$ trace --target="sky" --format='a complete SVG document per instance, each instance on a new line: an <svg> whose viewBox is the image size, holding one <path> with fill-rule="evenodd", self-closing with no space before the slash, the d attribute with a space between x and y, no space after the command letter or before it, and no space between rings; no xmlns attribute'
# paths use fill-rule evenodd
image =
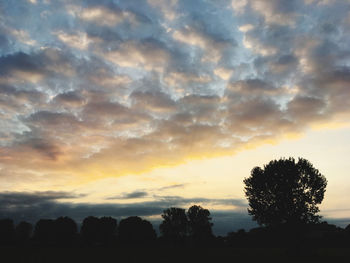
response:
<svg viewBox="0 0 350 263"><path fill-rule="evenodd" d="M231 230L256 226L248 214L243 182L253 168L283 157L306 158L327 178L328 184L320 214L330 222L343 226L350 224L350 181L348 173L350 166L350 1L344 0L121 0L108 1L28 0L10 1L0 0L0 216L34 222L40 218L53 218L67 214L78 221L89 215L123 217L138 215L157 223L163 209L173 206L187 208L196 203L211 210L215 233L224 234Z"/></svg>

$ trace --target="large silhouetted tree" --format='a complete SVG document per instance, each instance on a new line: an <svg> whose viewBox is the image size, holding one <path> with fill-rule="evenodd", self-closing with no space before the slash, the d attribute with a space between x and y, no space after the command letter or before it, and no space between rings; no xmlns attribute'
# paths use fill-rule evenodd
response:
<svg viewBox="0 0 350 263"><path fill-rule="evenodd" d="M316 215L319 211L317 205L321 203L324 197L325 190L327 183L326 178L308 161L300 157L297 162L292 158L285 159L281 159L271 161L262 168L256 166L252 171L250 177L244 179L245 187L245 194L248 199L250 208L247 210L260 225L270 226L279 225L285 223L295 224L298 223L314 223L319 221L320 216Z"/></svg>
<svg viewBox="0 0 350 263"><path fill-rule="evenodd" d="M187 214L189 226L189 232L190 236L194 238L196 240L204 240L208 239L212 237L212 225L209 210L202 208L201 206L193 205L188 209Z"/></svg>
<svg viewBox="0 0 350 263"><path fill-rule="evenodd" d="M159 227L161 232L164 237L175 242L180 241L187 236L188 230L188 220L184 209L172 207L165 210L164 210L162 215L163 221L160 225Z"/></svg>

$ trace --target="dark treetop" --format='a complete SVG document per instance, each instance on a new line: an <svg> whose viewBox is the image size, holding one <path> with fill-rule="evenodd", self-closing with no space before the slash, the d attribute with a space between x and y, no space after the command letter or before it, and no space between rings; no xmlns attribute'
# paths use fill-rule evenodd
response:
<svg viewBox="0 0 350 263"><path fill-rule="evenodd" d="M271 226L286 223L315 223L319 221L320 216L316 215L319 211L317 205L321 203L323 199L327 182L326 178L307 160L300 158L296 162L294 158L272 160L262 168L258 167L253 168L250 177L244 179L245 187L245 193L248 199L250 208L248 210L249 214L261 225Z"/></svg>

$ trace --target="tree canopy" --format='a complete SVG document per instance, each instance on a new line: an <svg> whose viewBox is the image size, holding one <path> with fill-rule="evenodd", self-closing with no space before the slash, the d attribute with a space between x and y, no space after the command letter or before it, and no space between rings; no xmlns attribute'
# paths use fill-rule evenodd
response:
<svg viewBox="0 0 350 263"><path fill-rule="evenodd" d="M185 211L185 209L173 207L164 210L162 215L163 221L160 225L159 227L160 231L165 238L173 239L174 240L178 240L183 238L187 235L188 227L188 220Z"/></svg>
<svg viewBox="0 0 350 263"><path fill-rule="evenodd" d="M119 237L122 242L129 244L140 244L153 242L156 238L156 233L152 225L149 221L143 219L137 216L132 216L127 218L120 221L119 228Z"/></svg>
<svg viewBox="0 0 350 263"><path fill-rule="evenodd" d="M188 219L190 236L191 236L195 239L203 239L210 238L212 235L212 227L213 223L211 223L210 213L208 209L205 209L200 206L196 205L193 205L188 209L187 214Z"/></svg>
<svg viewBox="0 0 350 263"><path fill-rule="evenodd" d="M85 218L82 225L81 232L85 242L91 245L94 244L100 244L105 245L110 244L113 240L116 234L117 224L117 220L111 217L103 217L99 218L92 216L88 216L90 217Z"/></svg>
<svg viewBox="0 0 350 263"><path fill-rule="evenodd" d="M163 221L159 227L163 237L176 241L184 240L184 238L191 237L193 241L197 241L201 240L204 241L208 240L213 236L212 231L212 225L209 210L197 205L192 205L185 213L185 209L180 208L172 207L163 211L162 218L163 216Z"/></svg>
<svg viewBox="0 0 350 263"><path fill-rule="evenodd" d="M327 180L308 160L301 158L296 162L294 158L283 159L283 158L278 160L272 160L262 168L256 166L251 172L251 176L244 179L245 189L245 194L249 202L249 207L248 212L258 224L268 226L286 223L314 223L319 221L320 216L317 215L319 209L317 205L321 203L324 197Z"/></svg>

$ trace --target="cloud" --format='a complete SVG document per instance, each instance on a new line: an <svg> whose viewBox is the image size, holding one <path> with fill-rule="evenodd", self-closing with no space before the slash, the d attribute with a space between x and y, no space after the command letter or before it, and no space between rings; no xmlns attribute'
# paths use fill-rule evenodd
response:
<svg viewBox="0 0 350 263"><path fill-rule="evenodd" d="M247 96L260 95L278 95L279 93L283 93L283 90L277 88L272 85L274 84L268 83L260 79L245 79L247 80L230 83L227 88L227 91L232 92L234 93L232 94L244 94Z"/></svg>
<svg viewBox="0 0 350 263"><path fill-rule="evenodd" d="M38 153L43 157L50 160L57 160L57 158L63 154L59 146L49 141L38 138L30 138L19 144L19 149L24 150L25 152L33 150Z"/></svg>
<svg viewBox="0 0 350 263"><path fill-rule="evenodd" d="M117 6L113 5L106 6L100 5L92 5L84 8L74 5L68 5L67 8L71 14L80 18L81 20L89 22L93 22L103 26L114 26L117 24L122 22L125 14Z"/></svg>
<svg viewBox="0 0 350 263"><path fill-rule="evenodd" d="M295 97L293 100L288 103L289 114L291 114L293 119L297 121L304 121L321 119L323 118L327 111L327 103L321 99L313 97L304 97L298 96L300 97Z"/></svg>
<svg viewBox="0 0 350 263"><path fill-rule="evenodd" d="M177 188L181 188L185 187L185 184L172 184L174 185L165 186L158 189L160 191L161 191Z"/></svg>
<svg viewBox="0 0 350 263"><path fill-rule="evenodd" d="M128 108L116 102L102 101L100 102L92 102L87 104L84 108L84 114L88 115L89 116L116 116L124 114L128 112Z"/></svg>
<svg viewBox="0 0 350 263"><path fill-rule="evenodd" d="M24 113L28 111L31 107L39 106L44 104L46 99L46 94L43 93L35 89L32 90L20 89L10 85L1 85L0 83L0 87L1 101L2 109L10 115L12 113L17 113L21 112Z"/></svg>
<svg viewBox="0 0 350 263"><path fill-rule="evenodd" d="M84 105L84 99L78 92L74 91L67 91L69 92L64 92L56 95L53 99L53 102L59 105L64 105L76 107L82 106L83 103Z"/></svg>
<svg viewBox="0 0 350 263"><path fill-rule="evenodd" d="M88 39L87 34L83 32L79 32L76 34L68 34L62 31L58 31L60 32L55 33L59 40L71 47L84 50L87 49L91 40Z"/></svg>
<svg viewBox="0 0 350 263"><path fill-rule="evenodd" d="M33 124L38 124L44 126L51 126L60 125L61 123L66 124L69 126L77 124L79 121L72 115L64 113L53 112L45 111L39 111L32 114L28 117L27 121Z"/></svg>
<svg viewBox="0 0 350 263"><path fill-rule="evenodd" d="M157 9L160 9L165 19L172 21L178 16L178 15L175 10L178 0L173 0L169 1L163 0L148 0L147 2L153 7Z"/></svg>
<svg viewBox="0 0 350 263"><path fill-rule="evenodd" d="M224 80L228 80L231 76L233 72L233 70L222 67L221 67L214 69L214 74L218 76Z"/></svg>
<svg viewBox="0 0 350 263"><path fill-rule="evenodd" d="M248 0L232 0L231 4L234 11L239 14L243 13L248 3Z"/></svg>
<svg viewBox="0 0 350 263"><path fill-rule="evenodd" d="M85 195L79 194L75 194L66 192L58 191L60 192L52 191L44 191L42 192L39 191L35 192L4 192L0 193L0 198L3 210L5 208L11 209L11 207L15 207L19 209L23 206L25 207L31 205L29 206L34 206L40 203L48 201L55 201L63 199L69 199L80 198Z"/></svg>
<svg viewBox="0 0 350 263"><path fill-rule="evenodd" d="M297 15L296 10L296 6L298 1L294 0L250 0L249 2L254 11L260 14L264 17L266 23L271 24L289 25L293 25L296 23Z"/></svg>
<svg viewBox="0 0 350 263"><path fill-rule="evenodd" d="M27 31L23 30L17 30L15 29L10 32L10 34L11 34L19 41L23 43L24 44L29 45L31 46L36 45L36 41L30 38L29 33Z"/></svg>
<svg viewBox="0 0 350 263"><path fill-rule="evenodd" d="M146 197L148 196L148 193L143 191L134 191L136 192L126 193L121 196L110 197L106 199L108 200L121 199L136 199Z"/></svg>
<svg viewBox="0 0 350 263"><path fill-rule="evenodd" d="M122 43L117 49L106 52L101 54L105 59L118 65L122 67L139 67L144 68L147 70L162 70L163 67L165 67L169 60L171 55L165 47L158 41L151 39L140 42L132 41Z"/></svg>
<svg viewBox="0 0 350 263"><path fill-rule="evenodd" d="M201 27L197 28L188 26L186 26L181 30L175 30L172 35L175 40L192 46L200 48L204 53L202 58L202 62L217 62L221 59L224 49L235 43L233 40L226 39L222 39L216 36L211 35L207 32L204 31Z"/></svg>
<svg viewBox="0 0 350 263"><path fill-rule="evenodd" d="M0 71L1 73L0 78L6 78L6 73L10 75L9 77L15 78L18 77L21 79L35 83L39 81L39 80L43 78L43 72L41 63L34 59L30 56L22 52L20 52L15 54L6 56L0 58Z"/></svg>
<svg viewBox="0 0 350 263"><path fill-rule="evenodd" d="M174 111L176 108L176 103L165 93L157 91L156 92L152 92L134 91L130 96L131 100L133 103L133 107L139 109L152 111L159 112L163 112Z"/></svg>
<svg viewBox="0 0 350 263"><path fill-rule="evenodd" d="M239 199L212 199L199 197L195 198L185 198L178 196L156 196L156 198L165 204L168 204L168 206L183 206L191 204L198 203L209 205L211 204L232 206L230 207L232 208L239 209L246 208L247 204L245 200Z"/></svg>
<svg viewBox="0 0 350 263"><path fill-rule="evenodd" d="M293 55L281 55L276 61L272 61L271 64L271 71L276 73L279 74L285 72L289 72L298 67L298 62L297 58Z"/></svg>
<svg viewBox="0 0 350 263"><path fill-rule="evenodd" d="M350 41L348 32L349 4L343 1L287 1L283 0L205 1L151 1L121 1L114 3L107 1L89 1L71 6L64 2L38 3L34 5L24 2L3 6L0 30L0 156L7 181L15 180L10 173L21 174L26 169L45 177L49 174L69 174L78 180L90 180L96 174L103 176L119 176L132 173L140 173L164 165L176 165L192 159L233 154L243 149L269 141L277 141L291 133L302 132L316 124L340 121L347 122L349 115L349 47L344 44ZM27 8L30 12L18 12Z"/></svg>

